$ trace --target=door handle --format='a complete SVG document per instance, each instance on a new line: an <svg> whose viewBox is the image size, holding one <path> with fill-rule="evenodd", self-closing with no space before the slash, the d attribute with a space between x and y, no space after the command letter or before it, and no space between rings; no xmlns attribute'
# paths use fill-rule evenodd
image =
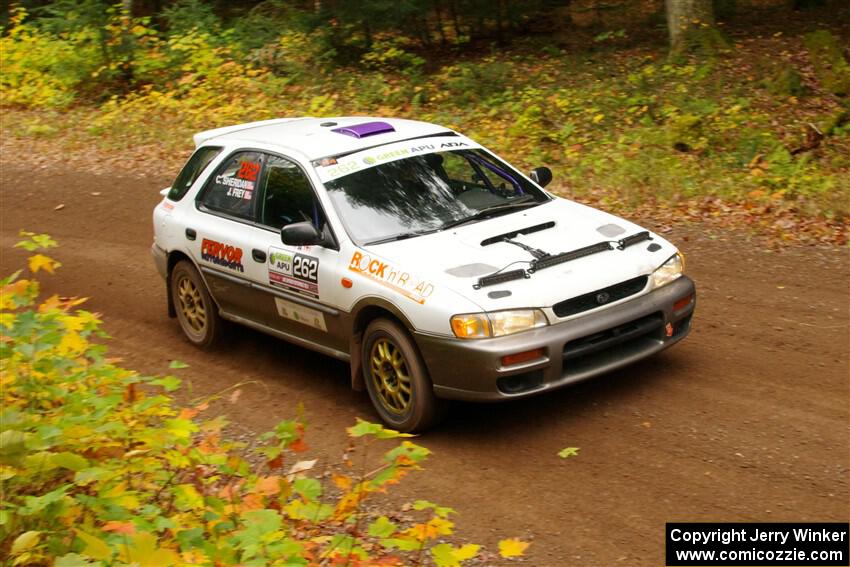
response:
<svg viewBox="0 0 850 567"><path fill-rule="evenodd" d="M186 228L185 231L185 235L188 240L190 240L194 241L197 236L197 231L191 228Z"/></svg>
<svg viewBox="0 0 850 567"><path fill-rule="evenodd" d="M256 262L261 263L265 263L267 258L266 252L256 249L252 249L252 257Z"/></svg>

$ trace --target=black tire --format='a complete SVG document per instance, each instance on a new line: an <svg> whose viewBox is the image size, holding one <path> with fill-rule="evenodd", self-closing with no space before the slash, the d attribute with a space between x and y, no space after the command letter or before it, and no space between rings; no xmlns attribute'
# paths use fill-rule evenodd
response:
<svg viewBox="0 0 850 567"><path fill-rule="evenodd" d="M402 326L388 319L379 318L371 322L365 331L362 346L362 354L364 378L369 396L381 419L391 428L403 432L413 432L422 431L438 422L445 414L445 402L436 398L426 367L413 340Z"/></svg>
<svg viewBox="0 0 850 567"><path fill-rule="evenodd" d="M184 334L193 345L203 349L210 349L219 339L223 329L223 322L218 314L218 309L207 289L205 284L197 270L189 261L183 260L176 264L171 273L170 282L172 299L179 323Z"/></svg>

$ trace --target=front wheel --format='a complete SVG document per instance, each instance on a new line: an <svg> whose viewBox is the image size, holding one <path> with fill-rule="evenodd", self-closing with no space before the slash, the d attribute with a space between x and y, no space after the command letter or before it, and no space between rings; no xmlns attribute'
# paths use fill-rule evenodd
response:
<svg viewBox="0 0 850 567"><path fill-rule="evenodd" d="M435 396L426 368L412 339L400 325L388 319L376 319L369 324L365 332L362 347L363 370L366 386L371 400L382 420L392 428L404 432L423 431L435 423L443 416L444 403Z"/></svg>
<svg viewBox="0 0 850 567"><path fill-rule="evenodd" d="M213 346L221 335L223 323L218 314L217 307L213 301L198 271L190 262L184 260L177 263L172 272L170 279L172 299L179 323L185 335L192 344L201 348L209 348Z"/></svg>

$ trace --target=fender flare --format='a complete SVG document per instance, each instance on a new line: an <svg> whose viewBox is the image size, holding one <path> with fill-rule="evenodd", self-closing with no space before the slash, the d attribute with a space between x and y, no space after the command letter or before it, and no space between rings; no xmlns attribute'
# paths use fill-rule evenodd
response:
<svg viewBox="0 0 850 567"><path fill-rule="evenodd" d="M352 325L349 342L351 377L351 386L354 391L365 391L365 384L363 376L361 349L363 334L370 321L378 317L388 315L400 323L413 335L415 328L407 317L399 307L387 299L377 296L367 296L358 300L352 308L350 314Z"/></svg>

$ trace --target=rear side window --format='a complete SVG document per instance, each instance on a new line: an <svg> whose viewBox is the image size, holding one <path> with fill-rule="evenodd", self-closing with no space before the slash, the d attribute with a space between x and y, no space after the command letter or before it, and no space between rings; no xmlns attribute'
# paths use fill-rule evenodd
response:
<svg viewBox="0 0 850 567"><path fill-rule="evenodd" d="M255 205L258 185L264 157L261 153L254 151L236 153L227 158L210 178L206 185L200 200L201 204L209 210L244 219L253 220L255 213Z"/></svg>
<svg viewBox="0 0 850 567"><path fill-rule="evenodd" d="M216 156L222 151L222 147L204 147L197 150L189 159L175 180L168 194L168 199L175 201L179 201L188 191L203 171Z"/></svg>

